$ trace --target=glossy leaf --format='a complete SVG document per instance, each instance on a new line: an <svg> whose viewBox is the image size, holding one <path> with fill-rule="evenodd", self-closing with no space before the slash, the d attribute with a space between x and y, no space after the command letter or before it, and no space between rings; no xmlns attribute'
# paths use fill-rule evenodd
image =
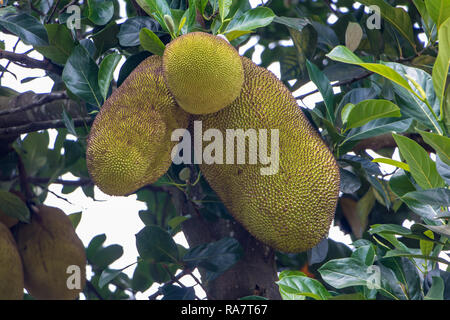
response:
<svg viewBox="0 0 450 320"><path fill-rule="evenodd" d="M88 18L97 25L105 25L110 21L113 16L114 12L114 5L112 1L108 0L88 0L89 12Z"/></svg>
<svg viewBox="0 0 450 320"><path fill-rule="evenodd" d="M79 45L72 52L63 70L62 78L68 89L74 94L89 103L101 107L103 99L98 84L98 67L97 65L83 46Z"/></svg>
<svg viewBox="0 0 450 320"><path fill-rule="evenodd" d="M440 155L437 155L436 160L436 164L437 170L439 174L445 181L447 185L450 185L450 165L448 165L441 160L439 156Z"/></svg>
<svg viewBox="0 0 450 320"><path fill-rule="evenodd" d="M302 276L285 276L276 282L280 288L282 290L286 293L294 295L299 295L308 297L312 298L316 300L326 300L331 295L320 282L314 279L308 277Z"/></svg>
<svg viewBox="0 0 450 320"><path fill-rule="evenodd" d="M115 69L121 59L121 55L116 53L112 53L105 57L102 61L99 68L98 77L98 81L99 89L101 93L104 100L106 100L110 84L113 78Z"/></svg>
<svg viewBox="0 0 450 320"><path fill-rule="evenodd" d="M121 273L122 273L122 270L118 270L108 269L108 268L104 270L103 271L100 276L98 284L99 287L102 288L113 280Z"/></svg>
<svg viewBox="0 0 450 320"><path fill-rule="evenodd" d="M362 101L355 105L347 111L345 117L347 128L348 129L362 126L370 121L381 118L401 117L400 108L393 103L387 100L379 99L370 99Z"/></svg>
<svg viewBox="0 0 450 320"><path fill-rule="evenodd" d="M150 16L154 17L158 23L162 26L164 30L169 31L169 29L164 19L164 16L172 17L172 13L168 4L166 0L137 0L136 2L140 5L143 10Z"/></svg>
<svg viewBox="0 0 450 320"><path fill-rule="evenodd" d="M419 186L425 189L444 187L444 182L437 172L435 162L431 160L426 151L416 142L404 136L393 134L394 139L396 142L402 156L406 161L410 168L411 174Z"/></svg>
<svg viewBox="0 0 450 320"><path fill-rule="evenodd" d="M47 32L43 24L39 22L36 18L27 14L15 14L6 16L0 16L0 25L12 33L18 36L24 43L35 46L45 46L49 44Z"/></svg>
<svg viewBox="0 0 450 320"><path fill-rule="evenodd" d="M450 138L445 136L438 135L434 133L418 130L417 130L421 135L426 143L433 147L436 151L440 159L448 165L450 165Z"/></svg>
<svg viewBox="0 0 450 320"><path fill-rule="evenodd" d="M324 100L327 112L327 119L333 124L335 119L334 114L334 96L333 89L328 79L319 68L308 60L307 59L306 65L310 79L317 87L322 96L323 100Z"/></svg>
<svg viewBox="0 0 450 320"><path fill-rule="evenodd" d="M438 39L439 37L439 51L433 69L432 78L435 91L440 100L440 104L441 118L442 116L445 97L446 82L448 74L450 63L450 18L447 18L442 24L439 28ZM450 11L450 1L441 0L440 3L447 2L448 8ZM446 16L450 16L448 12Z"/></svg>
<svg viewBox="0 0 450 320"><path fill-rule="evenodd" d="M410 119L397 120L399 121L388 118L381 118L369 122L361 127L357 128L351 129L342 144L353 141L356 141L364 139L381 135L390 132L394 131L399 133L407 131L411 126L414 120Z"/></svg>
<svg viewBox="0 0 450 320"><path fill-rule="evenodd" d="M45 24L45 28L48 34L49 46L35 46L36 50L55 63L60 64L65 64L72 51L75 46L75 43L69 30L65 24Z"/></svg>
<svg viewBox="0 0 450 320"><path fill-rule="evenodd" d="M444 22L448 18L450 17L450 1L446 0L424 0L427 12L436 24L437 28L440 29L440 27Z"/></svg>
<svg viewBox="0 0 450 320"><path fill-rule="evenodd" d="M145 28L144 28L140 30L139 37L140 43L144 49L156 55L162 56L164 52L165 46L161 40L159 38L152 30Z"/></svg>
<svg viewBox="0 0 450 320"><path fill-rule="evenodd" d="M224 33L229 41L237 38L258 28L263 27L271 23L275 17L275 15L271 9L266 7L257 7L246 12L237 18L230 21L224 32Z"/></svg>
<svg viewBox="0 0 450 320"><path fill-rule="evenodd" d="M433 276L432 279L432 285L431 287L424 298L426 300L444 300L444 282L442 278L437 276Z"/></svg>
<svg viewBox="0 0 450 320"><path fill-rule="evenodd" d="M140 43L139 35L141 29L146 28L153 31L157 31L158 27L154 20L149 17L143 17L140 16L136 17L132 17L127 20L120 26L120 30L117 37L121 46L138 46Z"/></svg>
<svg viewBox="0 0 450 320"><path fill-rule="evenodd" d="M137 249L140 255L144 259L148 259L155 262L169 262L176 263L178 260L178 249L175 243L170 234L165 231L157 226L145 226L136 236L136 243Z"/></svg>
<svg viewBox="0 0 450 320"><path fill-rule="evenodd" d="M372 245L366 245L358 247L354 252L353 252L351 257L357 259L361 261L366 265L369 266L373 264L375 257L375 250L374 250Z"/></svg>
<svg viewBox="0 0 450 320"><path fill-rule="evenodd" d="M403 199L407 198L416 200L425 204L441 206L445 206L446 207L450 206L450 189L442 188L438 188L436 189L432 189L416 191L410 192L404 195L402 198Z"/></svg>
<svg viewBox="0 0 450 320"><path fill-rule="evenodd" d="M1 213L13 218L17 218L19 221L28 222L30 221L30 211L26 205L19 197L12 193L4 190L0 190L0 211Z"/></svg>

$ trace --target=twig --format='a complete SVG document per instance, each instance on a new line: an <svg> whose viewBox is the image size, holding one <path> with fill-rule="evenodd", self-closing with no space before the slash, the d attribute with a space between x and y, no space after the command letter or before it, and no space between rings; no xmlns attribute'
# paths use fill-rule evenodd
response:
<svg viewBox="0 0 450 320"><path fill-rule="evenodd" d="M97 290L93 284L89 281L86 281L86 288L93 292L97 297L100 300L104 300L104 299L101 295Z"/></svg>
<svg viewBox="0 0 450 320"><path fill-rule="evenodd" d="M180 279L191 272L187 269L183 269L177 276L171 276L171 280L165 283L165 285L171 284L175 282L176 282L185 287L185 286L180 283L179 282ZM161 293L158 288L158 291L148 297L149 300L155 300ZM168 272L169 272L166 268L165 270Z"/></svg>
<svg viewBox="0 0 450 320"><path fill-rule="evenodd" d="M8 68L11 62L10 60L9 60L6 65L2 71L0 75L0 80L3 77L5 72ZM20 40L20 38L18 38L13 48L13 52L15 52L16 49L18 44L19 44Z"/></svg>
<svg viewBox="0 0 450 320"><path fill-rule="evenodd" d="M4 135L15 134L22 134L35 131L48 129L55 128L64 128L65 126L64 120L58 119L56 120L52 120L36 122L29 123L25 125L18 126L0 129L0 136ZM86 124L88 125L92 123L93 119L89 117L84 118L74 118L73 120L75 126L80 126Z"/></svg>
<svg viewBox="0 0 450 320"><path fill-rule="evenodd" d="M66 9L72 5L76 4L78 1L76 0L72 0L59 11L59 14L64 13L62 12L66 11Z"/></svg>
<svg viewBox="0 0 450 320"><path fill-rule="evenodd" d="M56 100L69 99L69 98L66 92L52 92L48 94L47 94L39 99L37 101L21 107L15 108L11 108L3 110L0 110L0 116L5 115L9 115L20 112L26 111L35 107L39 107L46 103L48 103Z"/></svg>
<svg viewBox="0 0 450 320"><path fill-rule="evenodd" d="M29 185L26 171L25 166L19 153L15 153L17 154L18 163L17 161L17 166L19 174L20 187L23 194L24 194L27 201L31 200L33 198L33 194Z"/></svg>
<svg viewBox="0 0 450 320"><path fill-rule="evenodd" d="M51 178L41 177L28 177L27 179L30 183L38 185L51 183L54 184L59 184L67 186L84 186L93 185L93 183L91 179L87 178L81 178L78 180L71 180L57 179L51 180Z"/></svg>
<svg viewBox="0 0 450 320"><path fill-rule="evenodd" d="M46 24L50 23L51 19L52 19L54 14L55 14L56 8L58 7L60 0L57 0L54 5L53 4L52 10L50 14L46 20Z"/></svg>
<svg viewBox="0 0 450 320"><path fill-rule="evenodd" d="M193 269L189 274L194 280L203 290L207 296L208 298L208 300L215 300L213 296L210 294L208 294L208 292L201 282L199 280L193 273Z"/></svg>
<svg viewBox="0 0 450 320"><path fill-rule="evenodd" d="M42 185L38 184L37 184L40 188L44 189L48 192L52 194L59 199L60 199L64 201L65 201L71 205L73 205L73 203L71 203L68 199L61 196L54 192L48 188Z"/></svg>
<svg viewBox="0 0 450 320"><path fill-rule="evenodd" d="M336 83L331 85L331 86L335 87L337 86L341 86L353 83L368 77L369 76L373 74L373 72L368 72L362 75L348 80L342 81ZM318 89L316 89L312 91L302 95L296 96L295 99L299 99L301 100L308 96L313 94L319 92Z"/></svg>
<svg viewBox="0 0 450 320"><path fill-rule="evenodd" d="M6 51L0 48L0 59L7 59L12 62L20 66L27 68L36 68L46 70L54 73L60 75L62 74L62 67L56 65L52 63L46 59L42 60L38 60L30 57L25 54L20 54L13 52Z"/></svg>

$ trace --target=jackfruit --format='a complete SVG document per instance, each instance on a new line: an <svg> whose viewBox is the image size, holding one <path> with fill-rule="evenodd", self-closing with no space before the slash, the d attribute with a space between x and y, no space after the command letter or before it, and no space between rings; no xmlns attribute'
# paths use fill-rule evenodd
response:
<svg viewBox="0 0 450 320"><path fill-rule="evenodd" d="M171 92L180 106L186 111L192 114L204 114L213 113L227 106L237 98L241 90L244 79L243 66L238 52L224 38L201 32L192 32L177 38L168 44L164 51L163 58L164 77Z"/></svg>
<svg viewBox="0 0 450 320"><path fill-rule="evenodd" d="M167 171L171 164L171 150L175 143L170 140L173 129L187 127L189 115L178 106L166 87L162 74L162 58L158 56L150 56L135 68L123 83L107 100L96 117L91 129L86 153L87 165L90 175L95 184L106 194L121 196L131 193L144 186L154 182Z"/></svg>
<svg viewBox="0 0 450 320"><path fill-rule="evenodd" d="M232 215L256 238L279 251L296 253L310 249L327 236L334 214L339 192L339 172L336 161L331 152L300 109L295 99L286 87L269 71L256 65L250 59L242 58L245 75L245 82L239 98L226 108L214 114L197 116L193 119L202 121L203 130L214 128L224 133L229 129L255 129L278 129L279 139L279 147L272 148L270 142L267 155L277 151L279 155L279 168L278 173L262 175L260 169L268 166L261 163L249 164L247 159L245 164L200 164L200 168L209 184L216 192ZM246 141L245 159L249 158L249 146ZM239 156L235 145L234 150L234 160Z"/></svg>
<svg viewBox="0 0 450 320"><path fill-rule="evenodd" d="M17 245L23 262L25 287L33 298L41 300L72 300L77 298L84 287L86 279L86 257L84 245L77 235L68 216L58 208L43 205L39 205L31 218L31 223L19 225L17 236Z"/></svg>
<svg viewBox="0 0 450 320"><path fill-rule="evenodd" d="M21 258L17 249L16 243L8 227L1 223L0 224L0 300L18 300L23 298L24 277Z"/></svg>

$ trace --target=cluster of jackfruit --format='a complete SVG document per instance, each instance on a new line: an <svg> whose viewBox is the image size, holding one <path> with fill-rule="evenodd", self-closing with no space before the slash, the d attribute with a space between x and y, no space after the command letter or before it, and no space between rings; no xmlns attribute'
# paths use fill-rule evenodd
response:
<svg viewBox="0 0 450 320"><path fill-rule="evenodd" d="M70 220L64 212L57 208L39 204L33 214L30 223L22 223L18 224L18 220L10 217L0 211L0 300L21 300L24 295L24 287L34 299L47 300L72 300L77 298L84 287L86 280L85 268L86 264L85 247L77 236ZM70 281L71 266L78 268L77 278Z"/></svg>
<svg viewBox="0 0 450 320"><path fill-rule="evenodd" d="M339 191L339 171L333 155L302 112L289 90L269 71L254 64L251 60L239 56L238 52L223 38L200 32L194 32L177 38L167 45L162 58L155 56L150 57L139 65L105 103L95 120L88 140L87 163L92 179L103 192L113 195L126 195L147 184L154 182L167 171L171 163L171 150L174 145L170 138L174 129L187 127L190 121L202 121L203 129L217 129L224 133L228 129L279 130L279 149L270 151L279 153L279 172L271 175L261 175L262 164L200 164L200 170L234 217L254 236L268 245L285 252L300 252L311 248L327 235L334 214Z"/></svg>

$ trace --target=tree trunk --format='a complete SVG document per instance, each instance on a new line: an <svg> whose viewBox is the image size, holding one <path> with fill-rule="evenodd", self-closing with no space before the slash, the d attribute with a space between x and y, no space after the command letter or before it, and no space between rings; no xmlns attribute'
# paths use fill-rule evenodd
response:
<svg viewBox="0 0 450 320"><path fill-rule="evenodd" d="M244 254L240 261L216 279L204 285L209 299L220 300L233 300L251 295L258 295L263 296L271 300L281 299L279 292L278 287L275 283L277 280L277 272L274 251L250 235L240 224L233 220L218 219L214 222L207 221L201 216L194 216L183 223L183 230L190 247L219 240L222 238L231 236L237 239L242 246ZM204 279L206 274L200 269L200 273Z"/></svg>

